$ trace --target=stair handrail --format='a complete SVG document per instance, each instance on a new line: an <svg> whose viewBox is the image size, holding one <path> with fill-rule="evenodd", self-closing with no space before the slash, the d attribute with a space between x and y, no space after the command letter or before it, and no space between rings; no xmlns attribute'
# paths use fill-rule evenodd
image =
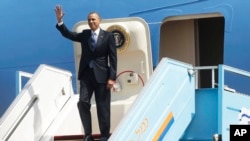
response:
<svg viewBox="0 0 250 141"><path fill-rule="evenodd" d="M195 86L196 90L198 88L199 76L199 72L203 70L211 70L211 77L212 75L211 82L212 82L211 87L214 88L215 88L216 84L217 85L215 81L215 70L219 69L218 68L218 66L200 66L196 67L193 67L192 74L193 75L195 75ZM190 69L189 72L191 71Z"/></svg>

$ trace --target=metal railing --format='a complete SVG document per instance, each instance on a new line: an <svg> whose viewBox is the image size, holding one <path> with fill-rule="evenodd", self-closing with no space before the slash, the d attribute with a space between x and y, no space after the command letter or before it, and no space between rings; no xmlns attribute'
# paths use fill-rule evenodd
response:
<svg viewBox="0 0 250 141"><path fill-rule="evenodd" d="M236 68L225 65L221 65L217 66L205 66L193 67L193 69L188 69L188 73L192 76L195 77L195 87L196 89L200 88L199 85L199 84L201 81L200 75L201 71L208 70L206 71L211 71L211 88L220 87L224 87L224 89L227 89L231 91L235 91L235 90L228 87L224 84L225 74L225 72L229 72L237 75L246 77L250 78L250 72ZM216 76L217 74L217 78Z"/></svg>
<svg viewBox="0 0 250 141"><path fill-rule="evenodd" d="M217 66L200 66L198 67L193 67L193 69L190 69L188 70L189 74L195 77L195 87L196 89L199 88L199 80L200 72L204 70L210 70L211 72L211 84L212 82L211 86L212 88L216 88L214 87L218 84L215 82L215 71L219 69L218 68Z"/></svg>

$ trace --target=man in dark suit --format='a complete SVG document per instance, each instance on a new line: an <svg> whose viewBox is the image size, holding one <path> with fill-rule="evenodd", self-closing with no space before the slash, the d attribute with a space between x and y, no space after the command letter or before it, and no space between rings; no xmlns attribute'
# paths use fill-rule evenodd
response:
<svg viewBox="0 0 250 141"><path fill-rule="evenodd" d="M113 33L102 30L99 26L101 22L101 18L98 13L92 12L88 14L88 24L90 28L83 31L79 33L69 31L63 22L63 18L64 14L60 5L55 8L56 17L58 22L56 27L61 33L65 37L73 41L80 42L81 44L82 53L79 66L78 75L78 79L80 82L80 96L78 104L77 104L79 112L84 129L85 134L84 141L92 141L93 139L92 135L91 114L90 110L91 106L90 101L93 93L95 94L95 98L97 107L97 113L99 126L101 134L101 141L105 141L109 138L110 130L110 110L111 94L110 90L112 89L116 79L117 63L117 55L114 36L113 37Z"/></svg>

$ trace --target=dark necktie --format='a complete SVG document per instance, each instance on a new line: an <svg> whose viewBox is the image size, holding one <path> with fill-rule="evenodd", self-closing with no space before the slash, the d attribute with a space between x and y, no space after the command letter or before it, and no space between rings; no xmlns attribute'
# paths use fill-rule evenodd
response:
<svg viewBox="0 0 250 141"><path fill-rule="evenodd" d="M94 51L94 49L96 44L97 38L97 37L96 33L93 32L91 36L91 44Z"/></svg>
<svg viewBox="0 0 250 141"><path fill-rule="evenodd" d="M97 37L96 33L92 32L91 35L91 41L92 51L94 51L97 39ZM93 68L93 60L91 60L89 66L91 68Z"/></svg>

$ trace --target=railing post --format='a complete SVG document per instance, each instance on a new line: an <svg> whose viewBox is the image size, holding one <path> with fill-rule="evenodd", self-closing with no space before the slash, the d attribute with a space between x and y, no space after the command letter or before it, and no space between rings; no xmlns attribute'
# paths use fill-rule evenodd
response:
<svg viewBox="0 0 250 141"><path fill-rule="evenodd" d="M23 86L22 81L22 77L31 78L33 74L21 71L17 71L16 74L16 95L18 95L22 89L22 84Z"/></svg>
<svg viewBox="0 0 250 141"><path fill-rule="evenodd" d="M223 100L221 99L223 99L224 83L224 69L223 65L219 65L218 70L218 75L219 73L218 78L218 133L221 134L222 134L222 124L223 126L222 121L222 108L223 102L222 104Z"/></svg>
<svg viewBox="0 0 250 141"><path fill-rule="evenodd" d="M212 88L214 88L215 81L215 77L214 74L215 76L214 70L213 68L212 71Z"/></svg>

